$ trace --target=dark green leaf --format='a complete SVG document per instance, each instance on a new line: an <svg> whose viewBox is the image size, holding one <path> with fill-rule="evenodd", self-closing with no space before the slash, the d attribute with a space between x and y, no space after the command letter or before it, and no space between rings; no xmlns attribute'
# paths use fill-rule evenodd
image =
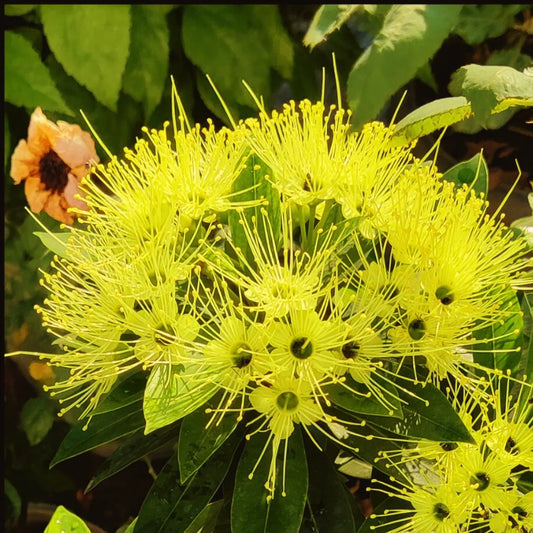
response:
<svg viewBox="0 0 533 533"><path fill-rule="evenodd" d="M186 529L184 533L212 533L217 523L217 519L224 504L224 500L218 500L207 505Z"/></svg>
<svg viewBox="0 0 533 533"><path fill-rule="evenodd" d="M210 399L218 391L218 385L209 381L199 384L194 380L182 377L178 371L169 379L167 365L158 365L153 368L149 377L144 394L143 409L146 422L145 434L174 422L194 411Z"/></svg>
<svg viewBox="0 0 533 533"><path fill-rule="evenodd" d="M169 31L166 18L168 6L152 5L131 5L131 12L132 22L130 52L123 78L124 91L138 101L143 103L145 120L149 118L161 99L168 74L169 52Z"/></svg>
<svg viewBox="0 0 533 533"><path fill-rule="evenodd" d="M381 531L384 533L394 528L398 521L397 513L390 511L393 510L409 509L412 507L400 498L389 497L376 506L373 512L363 523L357 533L376 533ZM387 527L382 527L388 524L390 525Z"/></svg>
<svg viewBox="0 0 533 533"><path fill-rule="evenodd" d="M476 45L481 43L487 39L497 37L501 35L514 25L514 16L527 7L524 5L464 5L453 32L461 36L464 41L471 45Z"/></svg>
<svg viewBox="0 0 533 533"><path fill-rule="evenodd" d="M122 80L129 52L131 18L129 5L54 5L42 4L41 15L45 35L52 51L67 73L91 91L97 100L112 110L116 110Z"/></svg>
<svg viewBox="0 0 533 533"><path fill-rule="evenodd" d="M207 505L217 490L228 471L239 441L242 437L242 432L235 432L202 468L183 485L179 485L179 466L176 452L162 469L141 507L134 532L167 533L181 533L185 531L197 516Z"/></svg>
<svg viewBox="0 0 533 533"><path fill-rule="evenodd" d="M142 400L147 379L145 372L136 372L136 373L121 380L116 383L110 393L99 404L92 414L102 414L114 411Z"/></svg>
<svg viewBox="0 0 533 533"><path fill-rule="evenodd" d="M380 427L397 434L418 438L423 438L440 442L472 442L472 438L463 422L444 394L432 384L415 384L409 380L398 381L396 385L401 399L405 402L402 407L404 414L403 420L384 417L366 416L365 419L372 425Z"/></svg>
<svg viewBox="0 0 533 533"><path fill-rule="evenodd" d="M11 508L6 514L4 518L18 519L20 515L22 506L22 502L20 496L15 488L8 479L4 478L4 494L8 501L10 502ZM5 511L10 508L3 507Z"/></svg>
<svg viewBox="0 0 533 533"><path fill-rule="evenodd" d="M474 356L474 361L490 369L506 371L510 371L512 376L516 376L519 370L521 358L520 354L523 340L523 318L517 297L514 291L510 290L502 296L502 303L501 308L502 320L490 326L473 330L473 336L481 342L475 345Z"/></svg>
<svg viewBox="0 0 533 533"><path fill-rule="evenodd" d="M308 487L308 474L304 447L300 428L296 426L293 434L289 437L285 473L283 469L283 458L285 442L281 443L276 463L276 476L277 484L275 496L269 503L267 498L270 494L265 485L268 479L271 454L270 442L265 454L254 471L257 462L267 443L268 434L255 435L247 442L236 473L231 514L231 523L232 533L298 533L302 519ZM282 496L284 476L286 496ZM254 470L253 479L248 477Z"/></svg>
<svg viewBox="0 0 533 533"><path fill-rule="evenodd" d="M278 9L273 5L186 5L184 9L182 30L183 48L191 62L211 77L224 99L231 105L239 104L253 107L253 101L241 82L244 78L256 93L268 99L270 92L270 68L273 64L272 54L273 50L265 43L271 43L271 37L264 27L264 17L269 18L269 11ZM231 65L231 71L236 75L228 75L228 65ZM281 25L278 31L285 32Z"/></svg>
<svg viewBox="0 0 533 533"><path fill-rule="evenodd" d="M480 196L487 198L489 182L489 174L487 165L481 153L468 160L457 164L444 173L443 179L456 184L460 188L465 184L470 187Z"/></svg>
<svg viewBox="0 0 533 533"><path fill-rule="evenodd" d="M522 72L526 67L531 67L533 64L533 58L529 55L521 53L519 48L511 48L509 49L495 50L486 61L486 65L501 66L508 66Z"/></svg>
<svg viewBox="0 0 533 533"><path fill-rule="evenodd" d="M312 442L306 449L306 453L309 465L309 486L307 506L310 514L305 518L302 525L305 531L317 533L355 533L355 523L351 503L351 496L344 485L337 470L325 452L319 450Z"/></svg>
<svg viewBox="0 0 533 533"><path fill-rule="evenodd" d="M226 413L220 422L212 423L206 428L214 414L205 413L205 405L184 418L181 426L178 445L178 456L180 471L180 480L182 484L203 465L234 431L238 424L238 413ZM218 396L207 404L207 407L216 408L220 399Z"/></svg>
<svg viewBox="0 0 533 533"><path fill-rule="evenodd" d="M33 232L42 242L47 249L61 257L67 257L67 242L72 233L68 232L54 233L42 232Z"/></svg>
<svg viewBox="0 0 533 533"><path fill-rule="evenodd" d="M25 403L21 413L21 424L31 446L35 445L42 441L51 428L56 418L55 409L55 402L45 395L39 397L30 399Z"/></svg>
<svg viewBox="0 0 533 533"><path fill-rule="evenodd" d="M84 492L92 490L100 483L104 480L114 475L135 462L172 444L178 437L179 423L173 424L145 436L143 429L128 437L125 441L102 465L95 476L93 477Z"/></svg>
<svg viewBox="0 0 533 533"><path fill-rule="evenodd" d="M533 106L533 80L531 76L506 66L486 66L471 64L462 67L452 74L449 90L452 95L457 96L461 95L466 97L470 102L476 119L482 127L488 127L487 122L491 115L507 110L510 106Z"/></svg>
<svg viewBox="0 0 533 533"><path fill-rule="evenodd" d="M428 134L461 121L471 116L472 112L470 105L465 97L450 97L436 100L422 106L410 113L395 125L394 135L391 141L391 146L410 143L411 141Z"/></svg>
<svg viewBox="0 0 533 533"><path fill-rule="evenodd" d="M396 388L392 385L384 380L377 377L374 380L374 386L380 389L381 402L376 397L376 393L371 391L365 384L358 383L349 376L347 376L345 385L334 384L324 387L329 399L338 406L355 413L379 416L388 416L401 419L403 415Z"/></svg>
<svg viewBox="0 0 533 533"><path fill-rule="evenodd" d="M241 212L233 211L229 213L228 219L233 245L240 248L249 265L255 265L254 253L250 247L243 226L239 222L243 217L251 229L254 225L253 221L255 217L258 238L263 242L271 242L271 248L275 249L279 248L281 218L280 213L280 199L278 191L271 185L272 172L270 168L253 153L248 159L245 167L234 183L234 192L243 191L233 197L236 202L254 202L261 203L258 207L247 208ZM269 221L270 228L266 227L265 220ZM266 216L262 214L261 210L266 210Z"/></svg>
<svg viewBox="0 0 533 533"><path fill-rule="evenodd" d="M329 34L338 29L356 12L361 10L365 7L362 5L344 5L332 4L330 5L321 5L316 12L306 33L303 40L304 45L308 46L312 49L317 45L326 39Z"/></svg>
<svg viewBox="0 0 533 533"><path fill-rule="evenodd" d="M100 445L107 443L134 432L138 430L144 426L144 421L142 413L142 403L138 402L105 414L96 415L91 419L89 424L84 420L73 426L62 442L50 465L51 467L65 460L95 448ZM86 431L82 428L87 427Z"/></svg>
<svg viewBox="0 0 533 533"><path fill-rule="evenodd" d="M455 24L462 5L394 5L386 15L382 28L369 48L359 57L350 73L348 81L348 97L350 106L354 112L354 126L359 127L369 120L374 118L384 106L388 98L415 76L418 70L432 57Z"/></svg>
<svg viewBox="0 0 533 533"><path fill-rule="evenodd" d="M73 115L57 88L47 68L41 61L37 53L26 39L13 31L6 31L4 35L5 52L4 50L5 64L4 78L5 84L5 100L16 106L22 106L33 109L40 106L47 111L55 111L69 115Z"/></svg>
<svg viewBox="0 0 533 533"><path fill-rule="evenodd" d="M4 7L4 12L6 16L22 16L32 11L37 5L24 5L6 4Z"/></svg>
<svg viewBox="0 0 533 533"><path fill-rule="evenodd" d="M44 532L45 533L92 533L83 520L62 506L58 506Z"/></svg>

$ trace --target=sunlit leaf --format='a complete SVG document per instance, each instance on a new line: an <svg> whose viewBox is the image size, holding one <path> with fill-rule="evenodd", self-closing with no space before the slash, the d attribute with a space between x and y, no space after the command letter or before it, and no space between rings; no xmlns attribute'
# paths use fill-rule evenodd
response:
<svg viewBox="0 0 533 533"><path fill-rule="evenodd" d="M317 45L326 39L328 35L341 27L354 13L363 9L364 5L345 5L333 4L329 5L321 5L315 14L303 39L304 45L308 46L312 49Z"/></svg>
<svg viewBox="0 0 533 533"><path fill-rule="evenodd" d="M52 516L49 523L43 533L91 533L84 521L73 513L69 511L64 507L59 505Z"/></svg>
<svg viewBox="0 0 533 533"><path fill-rule="evenodd" d="M476 155L469 160L456 164L443 174L443 179L454 183L459 187L466 185L471 186L478 196L482 196L486 198L488 193L489 179L489 174L487 165L481 153Z"/></svg>

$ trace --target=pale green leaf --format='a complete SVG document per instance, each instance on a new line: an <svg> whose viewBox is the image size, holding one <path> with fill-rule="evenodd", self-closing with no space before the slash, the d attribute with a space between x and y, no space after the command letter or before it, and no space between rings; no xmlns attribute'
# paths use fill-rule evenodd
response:
<svg viewBox="0 0 533 533"><path fill-rule="evenodd" d="M4 35L5 51L5 70L4 74L5 90L5 100L13 105L26 107L32 110L39 106L45 110L54 111L66 114L73 115L57 88L47 68L42 62L38 54L24 37L12 31L6 31Z"/></svg>
<svg viewBox="0 0 533 533"><path fill-rule="evenodd" d="M413 140L470 117L472 113L470 105L465 97L449 97L433 101L418 108L409 114L396 124L393 137L391 141L392 146L409 143Z"/></svg>
<svg viewBox="0 0 533 533"><path fill-rule="evenodd" d="M515 220L511 223L511 227L515 227L522 231L529 245L533 247L533 216L529 216L527 217L523 217Z"/></svg>
<svg viewBox="0 0 533 533"><path fill-rule="evenodd" d="M143 104L145 119L148 119L161 99L168 74L169 52L169 31L166 16L166 10L160 8L169 6L149 5L131 5L131 16L132 20L130 54L126 66L123 82L124 91L135 99Z"/></svg>
<svg viewBox="0 0 533 533"><path fill-rule="evenodd" d="M485 65L500 66L508 66L520 71L523 71L525 68L533 66L533 58L529 55L521 53L519 49L515 48L511 48L509 49L497 50L493 52L487 60Z"/></svg>
<svg viewBox="0 0 533 533"><path fill-rule="evenodd" d="M484 128L491 114L499 113L513 106L519 106L528 107L533 106L533 77L507 66L486 66L471 64L462 67L453 73L449 87L450 93L455 96L463 95L471 104L476 119Z"/></svg>
<svg viewBox="0 0 533 533"><path fill-rule="evenodd" d="M69 511L64 507L59 505L52 516L49 523L43 533L91 533L85 522L73 513Z"/></svg>
<svg viewBox="0 0 533 533"><path fill-rule="evenodd" d="M218 388L216 384L209 382L200 383L196 380L191 380L180 375L179 367L175 367L174 372L169 375L168 365L156 365L151 372L145 390L143 404L143 410L146 423L145 434L172 423L191 413L201 406L214 395Z"/></svg>
<svg viewBox="0 0 533 533"><path fill-rule="evenodd" d="M460 35L465 42L471 45L476 45L481 43L487 39L500 36L513 26L515 15L526 8L528 6L522 5L495 5L464 5L459 16L457 23L453 30L456 34Z"/></svg>
<svg viewBox="0 0 533 533"><path fill-rule="evenodd" d="M350 106L354 113L354 125L358 127L376 117L387 101L389 97L415 76L418 70L432 57L455 24L461 5L394 5L386 15L382 28L369 48L359 57L350 73L348 81L348 97Z"/></svg>
<svg viewBox="0 0 533 533"><path fill-rule="evenodd" d="M487 165L481 153L476 155L469 160L456 164L443 174L443 179L455 183L459 188L466 184L476 192L478 196L482 195L486 198L488 193L489 179L489 173Z"/></svg>
<svg viewBox="0 0 533 533"><path fill-rule="evenodd" d="M343 5L335 4L329 5L321 5L315 14L307 31L303 39L303 44L310 47L312 49L317 45L325 40L327 36L339 28L356 12L364 9L364 5Z"/></svg>
<svg viewBox="0 0 533 533"><path fill-rule="evenodd" d="M49 232L42 232L40 231L32 233L39 238L46 248L61 257L66 257L67 253L67 242L71 234L68 232L55 233Z"/></svg>
<svg viewBox="0 0 533 533"><path fill-rule="evenodd" d="M74 77L78 82L88 88L100 102L115 112L129 51L131 18L129 5L52 5L42 4L41 9L43 28L50 48L67 73Z"/></svg>

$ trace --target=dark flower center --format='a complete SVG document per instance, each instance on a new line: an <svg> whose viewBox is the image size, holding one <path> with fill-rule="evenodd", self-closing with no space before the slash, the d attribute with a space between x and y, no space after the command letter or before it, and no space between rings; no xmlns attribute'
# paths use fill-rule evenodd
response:
<svg viewBox="0 0 533 533"><path fill-rule="evenodd" d="M441 503L436 503L433 508L433 514L437 520L442 521L447 517L448 517L450 513L449 509L445 504Z"/></svg>
<svg viewBox="0 0 533 533"><path fill-rule="evenodd" d="M506 452L515 455L517 455L520 451L517 445L517 444L512 437L509 437L506 442L505 449Z"/></svg>
<svg viewBox="0 0 533 533"><path fill-rule="evenodd" d="M450 305L454 301L455 297L451 287L447 286L441 286L437 288L435 294L436 298L440 300L443 305Z"/></svg>
<svg viewBox="0 0 533 533"><path fill-rule="evenodd" d="M57 192L62 193L68 182L68 175L71 169L57 154L55 151L51 150L41 158L39 164L39 169L41 177L41 182L45 185L45 189L55 193Z"/></svg>
<svg viewBox="0 0 533 533"><path fill-rule="evenodd" d="M347 343L342 346L342 352L343 356L347 359L354 359L358 356L360 348L360 345L357 343L352 341Z"/></svg>
<svg viewBox="0 0 533 533"><path fill-rule="evenodd" d="M289 411L293 411L298 407L299 401L297 395L292 392L288 391L282 393L277 396L276 402L279 408L283 410Z"/></svg>
<svg viewBox="0 0 533 533"><path fill-rule="evenodd" d="M483 491L488 488L490 483L490 479L488 475L484 472L479 472L470 478L470 482L472 486L478 485L474 489L479 492Z"/></svg>
<svg viewBox="0 0 533 533"><path fill-rule="evenodd" d="M234 346L231 350L232 361L234 366L241 369L249 365L252 360L251 350L250 346L245 343L241 342Z"/></svg>
<svg viewBox="0 0 533 533"><path fill-rule="evenodd" d="M163 346L168 346L174 342L173 338L175 334L173 330L169 327L161 323L156 329L155 337L155 341L158 345Z"/></svg>
<svg viewBox="0 0 533 533"><path fill-rule="evenodd" d="M297 337L291 342L290 346L290 350L293 356L299 359L306 359L312 355L313 351L313 346L310 340L306 337Z"/></svg>
<svg viewBox="0 0 533 533"><path fill-rule="evenodd" d="M408 328L408 332L410 337L414 340L419 340L423 338L425 334L426 328L425 322L420 319L415 319L409 323Z"/></svg>
<svg viewBox="0 0 533 533"><path fill-rule="evenodd" d="M447 452L452 451L458 448L458 444L454 442L442 442L444 443L440 443L440 447L445 451Z"/></svg>

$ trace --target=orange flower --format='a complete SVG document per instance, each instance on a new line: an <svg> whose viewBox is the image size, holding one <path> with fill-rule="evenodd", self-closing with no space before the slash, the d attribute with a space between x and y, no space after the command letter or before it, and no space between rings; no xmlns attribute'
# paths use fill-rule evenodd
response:
<svg viewBox="0 0 533 533"><path fill-rule="evenodd" d="M56 124L46 118L39 106L33 113L29 124L27 140L20 140L12 156L11 163L11 175L17 185L25 179L25 192L28 203L33 212L44 211L53 218L67 224L72 224L74 219L73 214L68 211L68 207L87 208L86 202L74 196L80 193L79 187L82 179L89 171L89 164L97 163L99 159L95 150L94 142L89 133L82 130L79 126L60 121Z"/></svg>

